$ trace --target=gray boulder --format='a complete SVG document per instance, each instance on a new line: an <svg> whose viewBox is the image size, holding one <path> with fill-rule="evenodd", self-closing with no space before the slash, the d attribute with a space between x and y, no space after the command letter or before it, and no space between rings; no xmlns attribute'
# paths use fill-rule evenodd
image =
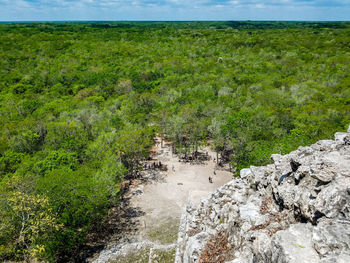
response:
<svg viewBox="0 0 350 263"><path fill-rule="evenodd" d="M227 240L222 240L217 244L231 249L224 250L226 262L236 263L241 262L251 263L264 262L292 262L301 263L320 262L325 263L350 262L350 130L346 133L335 133L335 140L323 140L306 147L301 147L287 155L272 154L273 164L261 167L252 167L241 170L240 177L219 188L208 198L203 200L198 207L187 209L180 227L184 232L179 236L176 263L191 262L199 262L209 240L216 240L223 233L227 233Z"/></svg>
<svg viewBox="0 0 350 263"><path fill-rule="evenodd" d="M319 255L313 247L312 240L312 228L310 224L303 224L299 223L290 226L287 230L283 230L278 232L273 236L271 246L272 254L271 258L272 262L281 263L287 262L294 263L308 262L309 263L316 263L320 262Z"/></svg>

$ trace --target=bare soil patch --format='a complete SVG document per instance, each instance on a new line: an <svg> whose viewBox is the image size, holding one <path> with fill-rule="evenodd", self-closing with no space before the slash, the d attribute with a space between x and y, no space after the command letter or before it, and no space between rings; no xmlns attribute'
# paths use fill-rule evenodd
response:
<svg viewBox="0 0 350 263"><path fill-rule="evenodd" d="M162 162L162 169L157 168L145 169L142 173L142 178L134 181L125 197L125 202L122 210L125 218L124 223L127 230L124 233L122 229L118 229L118 233L112 237L103 251L95 255L94 259L88 260L95 262L128 262L128 257L127 252L120 253L123 249L123 243L127 244L141 242L150 242L153 244L161 246L174 245L176 242L179 223L181 215L187 204L199 204L201 197L207 197L216 189L232 179L232 173L222 170L216 169L216 163L212 160L216 157L215 153L207 149L203 149L199 154L203 157L198 160L185 163L183 158L180 159L171 152L171 145L168 141L163 148L158 142L153 150L152 160L148 161L151 167L155 163ZM140 252L140 263L145 259L144 249L152 251L157 248L151 246L146 248L140 247L139 251L132 250L132 261ZM160 246L157 250L159 254L166 255L168 262L172 254L167 252L170 249L164 249ZM156 258L150 258L150 262L157 262ZM128 215L130 218L130 225L127 225ZM209 176L212 177L212 183L209 182ZM161 254L159 251L165 251Z"/></svg>

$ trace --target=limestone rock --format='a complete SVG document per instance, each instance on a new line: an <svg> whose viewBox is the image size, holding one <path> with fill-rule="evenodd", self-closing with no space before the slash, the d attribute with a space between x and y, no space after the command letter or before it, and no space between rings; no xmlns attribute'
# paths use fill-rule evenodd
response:
<svg viewBox="0 0 350 263"><path fill-rule="evenodd" d="M334 181L327 186L323 188L317 196L314 206L316 211L320 212L329 218L345 218L350 220L350 196L348 193L347 188L350 184L350 178L342 177L335 181Z"/></svg>
<svg viewBox="0 0 350 263"><path fill-rule="evenodd" d="M316 263L320 262L320 258L315 250L312 246L312 228L310 224L295 224L291 225L289 229L277 232L274 236L272 240L272 262L281 262L299 263L303 262L312 263Z"/></svg>
<svg viewBox="0 0 350 263"><path fill-rule="evenodd" d="M350 130L346 133L335 133L335 140L322 140L310 146L301 147L287 155L275 154L271 156L273 164L261 167L252 167L241 170L240 177L219 188L208 199L203 199L197 208L191 207L186 210L181 224L177 250L176 263L198 262L202 253L205 251L208 240L213 240L220 233L227 233L227 239L220 242L227 245L227 262L235 263L276 262L294 262L299 263L320 262L324 263L337 262L350 262Z"/></svg>
<svg viewBox="0 0 350 263"><path fill-rule="evenodd" d="M350 256L350 221L346 220L339 220L323 219L313 230L312 241L316 250L320 255L325 256L334 257L334 255L338 255L342 254Z"/></svg>
<svg viewBox="0 0 350 263"><path fill-rule="evenodd" d="M186 249L183 260L184 263L191 262L196 262L199 260L202 250L203 250L207 240L209 236L207 233L203 232L190 238L188 241L189 246Z"/></svg>

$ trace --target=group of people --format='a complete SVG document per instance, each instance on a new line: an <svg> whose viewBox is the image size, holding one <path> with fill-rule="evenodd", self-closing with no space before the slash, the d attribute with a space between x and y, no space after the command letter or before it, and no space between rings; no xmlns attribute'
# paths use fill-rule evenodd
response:
<svg viewBox="0 0 350 263"><path fill-rule="evenodd" d="M144 168L147 170L154 169L158 169L162 168L162 164L159 160L159 162L154 162L150 164L151 163L146 163L144 164Z"/></svg>
<svg viewBox="0 0 350 263"><path fill-rule="evenodd" d="M195 153L192 153L192 154L188 156L186 152L184 156L185 157L179 158L179 162L181 162L181 160L186 163L189 162L191 162L196 159Z"/></svg>

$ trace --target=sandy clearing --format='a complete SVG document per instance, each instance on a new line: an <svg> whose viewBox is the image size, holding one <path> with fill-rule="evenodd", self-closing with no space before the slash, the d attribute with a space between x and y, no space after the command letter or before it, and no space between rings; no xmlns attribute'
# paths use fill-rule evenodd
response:
<svg viewBox="0 0 350 263"><path fill-rule="evenodd" d="M171 143L166 143L163 148L158 142L155 147L155 154L151 163L160 161L169 168L167 171L152 170L145 170L142 174L144 183L136 182L131 186L126 198L130 200L130 208L141 212L137 217L138 221L138 225L136 233L129 237L125 237L126 240L133 240L134 243L151 242L161 245L174 244L176 240L180 218L182 213L188 204L198 204L203 197L207 197L216 189L232 179L232 173L221 170L216 170L216 176L214 173L215 163L212 161L216 154L207 149L202 149L203 154L207 152L211 159L200 164L194 164L179 162L178 156L171 154ZM118 250L122 250L121 244L109 244L107 249L101 252L99 256L94 262L129 262L126 260L121 260ZM128 252L123 252L123 258L129 253L135 254L135 248ZM208 176L213 177L213 183L209 183ZM172 170L172 164L175 168L175 171Z"/></svg>
<svg viewBox="0 0 350 263"><path fill-rule="evenodd" d="M204 149L211 156L211 160L207 161L203 164L192 164L180 162L177 156L172 154L170 144L168 144L162 149L158 143L157 150L157 159L168 166L168 171L160 173L161 180L143 186L143 194L131 197L131 204L137 207L141 207L146 214L139 219L146 225L146 228L153 227L170 218L180 218L184 208L189 203L198 204L201 198L209 196L214 190L231 180L232 180L232 173L225 171L217 170L215 176L213 172L215 165L213 161L215 154L208 149ZM213 176L213 183L209 183L208 176ZM175 171L172 171L172 165L175 165Z"/></svg>

